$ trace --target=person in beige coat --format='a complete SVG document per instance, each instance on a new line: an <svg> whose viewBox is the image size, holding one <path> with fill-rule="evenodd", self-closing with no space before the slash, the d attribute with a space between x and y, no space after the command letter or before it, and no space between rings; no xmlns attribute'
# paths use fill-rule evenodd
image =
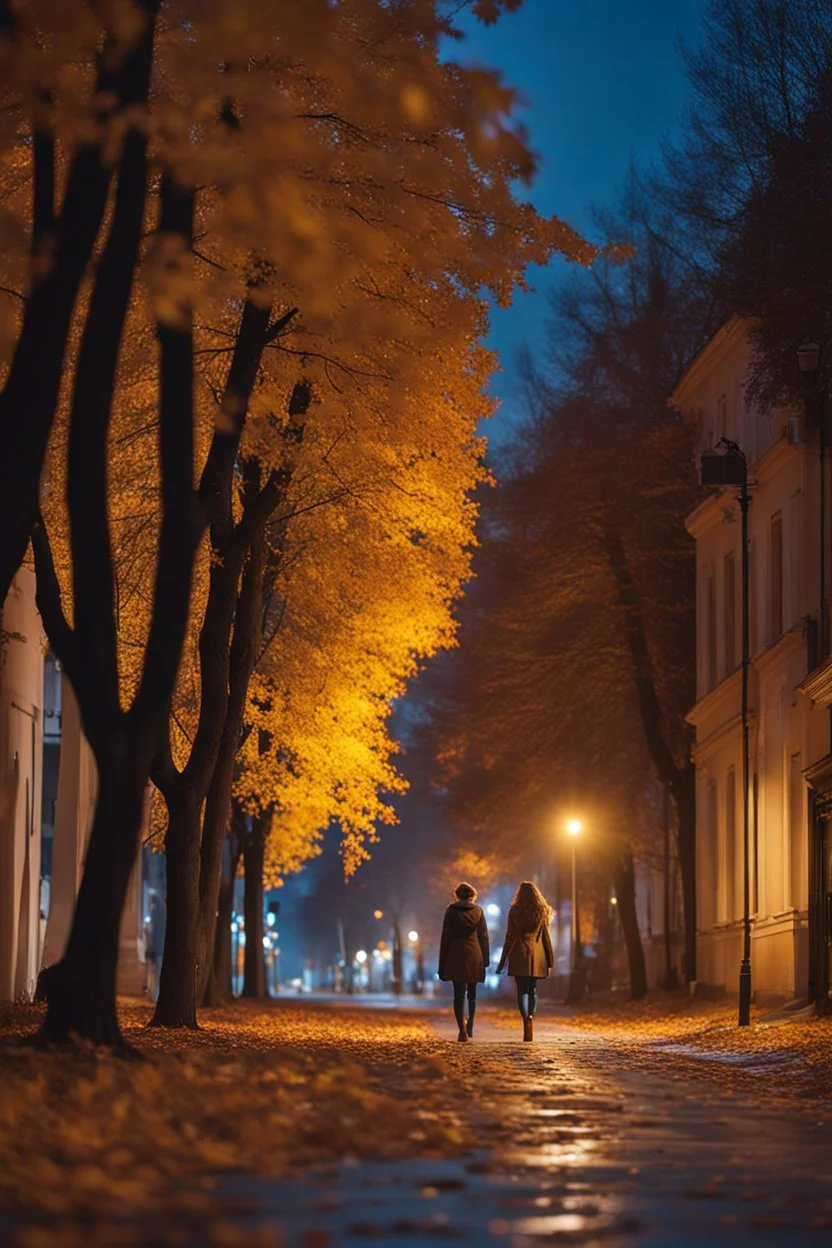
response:
<svg viewBox="0 0 832 1248"><path fill-rule="evenodd" d="M537 1006L537 980L548 976L554 962L549 926L553 910L533 882L523 881L518 888L508 913L506 933L497 974L508 964L508 973L515 978L518 1005L523 1021L524 1031L523 1040L529 1042L533 1041L533 1022Z"/></svg>

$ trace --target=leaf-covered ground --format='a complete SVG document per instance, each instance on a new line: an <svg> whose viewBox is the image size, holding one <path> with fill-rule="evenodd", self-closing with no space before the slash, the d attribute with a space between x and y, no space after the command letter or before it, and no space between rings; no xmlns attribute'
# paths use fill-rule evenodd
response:
<svg viewBox="0 0 832 1248"><path fill-rule="evenodd" d="M614 1062L632 1069L694 1075L699 1079L725 1088L749 1092L770 1103L805 1103L808 1094L814 1107L832 1113L832 1018L816 1018L807 1010L784 1016L754 1006L749 1027L738 1027L736 1000L707 1001L692 1000L682 992L672 994L657 994L642 1002L616 1001L569 1010L543 1003L538 1022L538 1035L542 1036L546 1027L555 1026L562 1032L602 1038ZM494 1016L504 1023L517 1026L518 1014L502 1006Z"/></svg>
<svg viewBox="0 0 832 1248"><path fill-rule="evenodd" d="M142 1052L144 1060L128 1060L93 1051L42 1051L22 1043L37 1027L39 1007L7 1007L0 1016L0 1210L105 1218L130 1206L153 1214L198 1213L212 1205L216 1176L238 1172L272 1176L300 1173L311 1163L332 1158L445 1154L463 1145L467 1133L445 1085L449 1075L440 1056L446 1047L420 1018L344 1010L334 1013L238 1004L226 1010L206 1011L199 1032L181 1033L147 1028L148 1007L126 1004L121 1010L126 1037ZM23 1228L14 1242L34 1248L53 1244L54 1226Z"/></svg>
<svg viewBox="0 0 832 1248"><path fill-rule="evenodd" d="M0 1243L22 1248L103 1248L110 1245L238 1245L242 1248L330 1248L341 1240L327 1225L352 1220L377 1239L384 1219L363 1214L364 1183L383 1184L396 1242L421 1225L432 1241L450 1216L459 1233L519 1245L518 1232L545 1207L547 1231L617 1233L635 1210L663 1234L674 1219L684 1226L689 1194L724 1192L723 1168L738 1165L738 1181L772 1205L765 1217L780 1217L775 1202L806 1202L780 1167L775 1139L802 1123L789 1149L799 1175L809 1163L795 1149L832 1136L832 1024L813 1019L737 1030L733 1005L692 1002L682 997L571 1012L542 1002L533 1047L522 1044L518 1016L504 1004L481 1007L474 1044L457 1045L448 1002L415 1011L288 1001L205 1012L198 1033L148 1029L149 1007L123 1003L125 1036L144 1056L132 1061L84 1049L49 1051L26 1045L40 1018L39 1006L0 1009ZM809 1229L832 1226L832 1197L810 1211ZM468 1215L464 1193L478 1185L480 1208ZM346 1212L329 1214L329 1183ZM750 1140L769 1149L751 1162ZM380 1175L371 1169L380 1157L392 1168ZM744 1204L724 1217L745 1219ZM664 1156L667 1170L646 1170ZM420 1165L428 1179L412 1178Z"/></svg>

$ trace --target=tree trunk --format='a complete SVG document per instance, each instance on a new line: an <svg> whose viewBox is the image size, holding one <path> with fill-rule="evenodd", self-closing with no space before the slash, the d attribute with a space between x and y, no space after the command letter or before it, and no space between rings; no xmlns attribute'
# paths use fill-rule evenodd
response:
<svg viewBox="0 0 832 1248"><path fill-rule="evenodd" d="M33 199L31 287L25 300L22 325L0 396L0 433L5 451L0 461L0 603L5 601L12 579L23 560L38 513L40 476L61 387L76 300L103 223L114 170L98 136L79 147L68 168L60 213L55 212L56 156L54 138L33 119ZM149 88L158 0L138 0L146 25L135 45L120 56L114 46L119 40L108 30L99 60L94 93L115 103L114 122L119 109L145 103ZM142 176L147 137L141 127L128 129L123 141L134 167L138 164ZM43 264L47 248L51 263ZM139 197L139 217L144 201ZM122 157L120 176L126 165Z"/></svg>
<svg viewBox="0 0 832 1248"><path fill-rule="evenodd" d="M116 979L121 915L137 851L143 813L146 766L141 754L125 749L120 760L112 755L96 755L99 778L98 798L85 861L84 871L66 951L61 961L44 971L41 984L49 1004L39 1036L51 1042L65 1042L79 1036L96 1044L125 1047L116 1015Z"/></svg>
<svg viewBox="0 0 832 1248"><path fill-rule="evenodd" d="M265 849L265 821L261 815L254 820L253 827L243 846L243 853L245 880L245 894L244 909L246 941L245 945L243 997L261 999L267 996L263 939L264 935L263 906L263 876Z"/></svg>
<svg viewBox="0 0 832 1248"><path fill-rule="evenodd" d="M230 836L226 842L215 923L213 952L210 972L204 995L203 1004L207 1006L220 1006L233 998L232 971L231 920L233 911L234 887L240 850L236 838Z"/></svg>
<svg viewBox="0 0 832 1248"><path fill-rule="evenodd" d="M613 863L613 881L617 899L617 908L621 923L626 945L630 978L630 997L637 1000L644 998L647 993L647 976L643 949L638 924L635 893L635 873L633 855L629 848L625 848Z"/></svg>
<svg viewBox="0 0 832 1248"><path fill-rule="evenodd" d="M167 916L164 953L160 979L159 996L152 1022L154 1026L196 1028L197 980L196 976L200 811L197 802L186 797L180 804L169 809L169 822L165 840L167 871Z"/></svg>
<svg viewBox="0 0 832 1248"><path fill-rule="evenodd" d="M618 603L623 614L645 740L659 780L669 789L677 808L680 870L682 875L685 930L685 977L687 982L694 980L696 975L695 854L696 849L694 769L688 748L681 766L677 763L667 739L644 622L643 605L640 593L632 574L621 534L608 509L604 516L604 544L616 587Z"/></svg>
<svg viewBox="0 0 832 1248"><path fill-rule="evenodd" d="M223 850L230 819L235 764L244 723L249 684L255 664L262 631L262 612L266 543L264 525L254 531L244 570L235 616L229 663L229 692L221 741L206 801L201 844L199 935L202 971L199 988L201 997L209 971L209 953L214 947L223 859Z"/></svg>

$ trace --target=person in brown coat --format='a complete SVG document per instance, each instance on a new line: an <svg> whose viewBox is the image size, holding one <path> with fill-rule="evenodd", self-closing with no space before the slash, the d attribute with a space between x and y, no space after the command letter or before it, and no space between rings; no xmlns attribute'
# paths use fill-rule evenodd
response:
<svg viewBox="0 0 832 1248"><path fill-rule="evenodd" d="M459 1029L458 1040L464 1042L473 1036L477 983L484 982L486 970L490 962L489 939L486 921L482 908L476 904L477 891L470 884L463 882L454 890L454 899L445 912L440 944L438 973L441 980L454 982L454 1014ZM466 993L468 1004L467 1025L465 1018L465 1003Z"/></svg>
<svg viewBox="0 0 832 1248"><path fill-rule="evenodd" d="M497 973L508 963L508 973L515 977L518 1005L523 1020L525 1041L533 1041L533 1021L537 1005L537 980L548 976L554 962L549 926L553 911L536 886L531 881L523 881L518 888L508 913L506 934Z"/></svg>

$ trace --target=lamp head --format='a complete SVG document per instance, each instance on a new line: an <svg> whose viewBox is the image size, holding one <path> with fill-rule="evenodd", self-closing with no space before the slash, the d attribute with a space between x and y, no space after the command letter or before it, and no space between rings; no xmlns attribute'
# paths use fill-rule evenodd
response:
<svg viewBox="0 0 832 1248"><path fill-rule="evenodd" d="M576 837L581 834L583 827L581 820L574 818L570 818L566 824L566 830L569 835L573 837Z"/></svg>
<svg viewBox="0 0 832 1248"><path fill-rule="evenodd" d="M804 373L814 373L820 364L821 349L820 345L814 341L806 341L801 343L797 350L797 358L800 371Z"/></svg>

